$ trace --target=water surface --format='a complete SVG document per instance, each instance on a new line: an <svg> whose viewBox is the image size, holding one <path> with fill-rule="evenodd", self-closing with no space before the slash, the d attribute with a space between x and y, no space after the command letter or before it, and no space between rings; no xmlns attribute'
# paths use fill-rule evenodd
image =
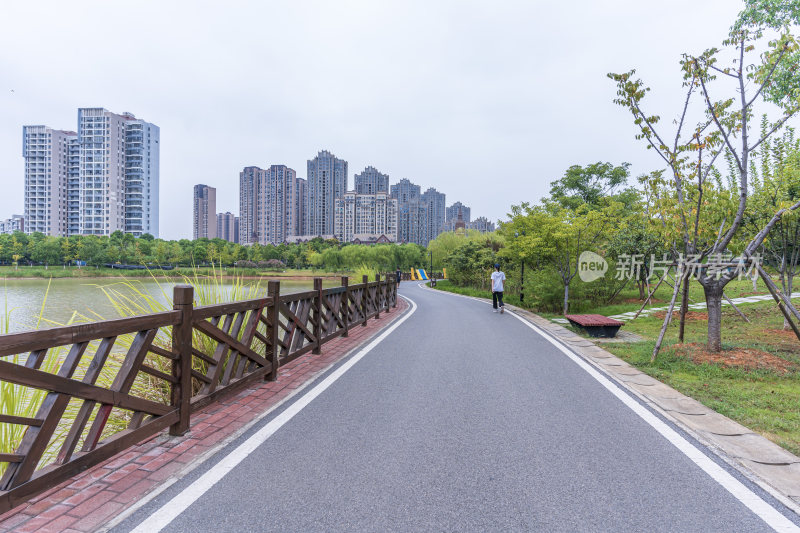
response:
<svg viewBox="0 0 800 533"><path fill-rule="evenodd" d="M41 327L50 327L76 320L99 320L121 317L101 287L119 291L136 301L144 301L117 278L63 278L51 280L48 290L48 279L0 279L0 333L5 332L7 323L9 331L19 331ZM131 280L139 292L151 295L158 302L167 305L176 281ZM311 290L314 281L281 280L281 294ZM250 286L247 297L257 297L266 295L267 281L246 280L245 284ZM225 284L222 289L230 294L233 285ZM324 286L339 285L334 281L325 280Z"/></svg>

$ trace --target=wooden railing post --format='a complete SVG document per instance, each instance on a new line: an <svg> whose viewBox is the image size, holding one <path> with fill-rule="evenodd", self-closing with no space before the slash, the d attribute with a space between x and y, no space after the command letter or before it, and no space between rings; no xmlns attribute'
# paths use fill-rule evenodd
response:
<svg viewBox="0 0 800 533"><path fill-rule="evenodd" d="M390 311L390 298L391 297L390 290L391 292L390 285L390 281L391 275L387 274L384 283L383 288L384 298L385 310L388 314Z"/></svg>
<svg viewBox="0 0 800 533"><path fill-rule="evenodd" d="M314 280L314 290L316 294L314 301L314 307L315 319L314 330L315 344L312 353L317 355L321 353L322 321L322 278L316 277Z"/></svg>
<svg viewBox="0 0 800 533"><path fill-rule="evenodd" d="M363 288L361 306L362 304L362 312L363 318L362 327L367 327L368 311L368 305L369 289L368 285L369 283L369 279L367 275L363 275L362 278Z"/></svg>
<svg viewBox="0 0 800 533"><path fill-rule="evenodd" d="M375 305L376 309L376 313L375 317L376 319L380 318L381 304L381 278L380 274L376 274L375 279L377 283L375 292L376 298Z"/></svg>
<svg viewBox="0 0 800 533"><path fill-rule="evenodd" d="M344 290L342 302L341 311L343 326L344 331L342 337L348 337L349 333L349 309L350 303L349 280L349 276L341 276L341 283L345 290Z"/></svg>
<svg viewBox="0 0 800 533"><path fill-rule="evenodd" d="M390 288L393 297L392 306L396 308L397 307L398 293L397 294L398 288L398 283L395 281L392 285L391 290Z"/></svg>
<svg viewBox="0 0 800 533"><path fill-rule="evenodd" d="M171 436L183 435L189 430L191 405L192 387L191 373L192 367L192 351L193 287L189 285L176 285L173 290L173 310L181 312L181 322L172 328L172 352L178 358L172 361L172 376L178 381L172 386L171 405L179 410L180 419L168 429Z"/></svg>
<svg viewBox="0 0 800 533"><path fill-rule="evenodd" d="M278 338L280 314L279 310L280 300L280 281L268 281L268 297L272 299L267 311L267 338L271 344L272 350L271 354L265 354L269 359L272 366L271 371L265 375L265 380L270 381L276 381L278 376L280 347L278 343Z"/></svg>

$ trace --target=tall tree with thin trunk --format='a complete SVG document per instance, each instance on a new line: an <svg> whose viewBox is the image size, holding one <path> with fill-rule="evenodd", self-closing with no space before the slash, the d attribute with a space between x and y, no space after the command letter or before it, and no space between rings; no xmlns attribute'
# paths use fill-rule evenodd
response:
<svg viewBox="0 0 800 533"><path fill-rule="evenodd" d="M641 105L648 90L640 79L634 78L635 71L609 75L617 84L617 103L629 109L639 130L639 135L662 159L670 171L675 204L669 222L677 227L686 254L696 255L699 263L709 257L721 257L730 250L744 222L750 188L750 164L753 153L800 110L800 48L790 30L800 21L800 1L750 0L731 30L721 49L711 48L698 55L685 54L681 62L686 92L683 109L677 120L674 141L669 141L659 123L659 116L646 114ZM724 287L739 274L735 269L712 269L701 265L695 272L697 280L703 287L708 310L708 348L712 351L721 351L721 310ZM735 166L735 180L727 190L736 194L732 211L709 204L704 196L716 171L715 163L722 152L729 153ZM772 228L787 213L800 207L799 203L779 210L741 250L747 258L755 254ZM771 105L780 111L761 133L754 133L752 119L756 105ZM714 238L705 243L697 237L701 228L700 219L709 213L722 217ZM691 117L697 117L694 129L685 127ZM727 189L718 186L716 192L722 194ZM673 301L679 290L677 283Z"/></svg>

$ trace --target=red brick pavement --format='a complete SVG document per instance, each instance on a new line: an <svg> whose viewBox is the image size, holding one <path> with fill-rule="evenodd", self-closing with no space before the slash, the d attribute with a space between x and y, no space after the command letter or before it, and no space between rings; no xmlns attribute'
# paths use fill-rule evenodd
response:
<svg viewBox="0 0 800 533"><path fill-rule="evenodd" d="M307 354L279 369L278 380L255 385L192 416L192 427L185 436L171 438L165 431L93 467L22 505L0 516L0 532L88 532L97 530L169 479L185 475L206 456L213 453L245 431L258 417L295 392L355 349L363 345L402 314L408 306L404 299L398 299L398 307L388 314L382 313L378 320L370 319L367 327L355 326L350 329L348 338L339 337L323 345L321 355Z"/></svg>

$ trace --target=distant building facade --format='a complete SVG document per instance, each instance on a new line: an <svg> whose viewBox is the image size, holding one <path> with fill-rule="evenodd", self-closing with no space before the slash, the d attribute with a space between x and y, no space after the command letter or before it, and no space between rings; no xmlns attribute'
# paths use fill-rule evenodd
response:
<svg viewBox="0 0 800 533"><path fill-rule="evenodd" d="M335 237L342 242L379 242L377 241L393 242L397 241L397 226L398 218L397 200L390 197L387 191L370 194L360 194L355 191L346 192L344 197L336 200L335 227Z"/></svg>
<svg viewBox="0 0 800 533"><path fill-rule="evenodd" d="M426 246L429 240L428 235L428 208L422 197L420 186L413 183L406 179L402 179L397 183L391 186L391 197L398 201L398 242L411 242Z"/></svg>
<svg viewBox="0 0 800 533"><path fill-rule="evenodd" d="M470 207L465 206L462 202L458 201L446 208L446 221L448 222L454 220L458 218L459 213L461 213L461 217L465 223L471 222L471 216L470 218L471 211Z"/></svg>
<svg viewBox="0 0 800 533"><path fill-rule="evenodd" d="M24 216L20 215L12 215L12 217L8 219L4 220L0 220L0 234L12 234L17 231L24 232L25 228L24 220Z"/></svg>
<svg viewBox="0 0 800 533"><path fill-rule="evenodd" d="M193 239L207 238L212 239L217 237L216 202L216 188L202 184L194 185L193 204Z"/></svg>
<svg viewBox="0 0 800 533"><path fill-rule="evenodd" d="M313 159L307 161L307 170L305 228L306 233L310 235L328 235L334 233L335 219L335 200L344 196L347 188L348 162L339 158L324 149Z"/></svg>
<svg viewBox="0 0 800 533"><path fill-rule="evenodd" d="M435 239L444 229L446 213L446 197L444 193L440 193L434 188L430 188L420 196L427 210L427 237L428 241Z"/></svg>
<svg viewBox="0 0 800 533"><path fill-rule="evenodd" d="M372 166L368 166L359 174L354 174L354 192L357 194L374 194L380 192L389 192L389 176L381 173Z"/></svg>
<svg viewBox="0 0 800 533"><path fill-rule="evenodd" d="M118 230L138 236L147 233L158 236L160 129L128 113L120 115L102 108L79 108L77 132L57 130L44 126L23 126L23 156L25 160L25 201L26 233L40 232L55 236L82 234L109 235Z"/></svg>
<svg viewBox="0 0 800 533"><path fill-rule="evenodd" d="M296 222L296 234L303 235L307 233L306 225L307 215L307 180L302 178L296 178L296 195L294 200L295 204Z"/></svg>
<svg viewBox="0 0 800 533"><path fill-rule="evenodd" d="M466 229L476 230L484 233L491 232L495 231L495 224L487 219L486 217L479 217L472 221L466 224Z"/></svg>
<svg viewBox="0 0 800 533"><path fill-rule="evenodd" d="M240 193L239 204L240 210L238 236L240 244L278 244L290 241L289 237L306 234L307 180L297 177L296 171L284 165L273 165L266 169L253 166L245 167L240 173Z"/></svg>
<svg viewBox="0 0 800 533"><path fill-rule="evenodd" d="M263 244L279 244L285 242L289 236L299 234L297 205L298 193L298 186L296 172L285 165L273 165L259 174L257 204L257 225L258 243Z"/></svg>
<svg viewBox="0 0 800 533"><path fill-rule="evenodd" d="M216 237L234 243L238 242L238 217L229 212L217 213L216 218L217 224Z"/></svg>
<svg viewBox="0 0 800 533"><path fill-rule="evenodd" d="M38 232L52 236L65 236L70 234L69 229L70 208L77 209L69 204L69 186L76 162L69 157L77 148L77 133L69 131L55 130L46 126L23 126L23 157L25 161L24 190L24 218L27 222L26 232L31 233Z"/></svg>
<svg viewBox="0 0 800 533"><path fill-rule="evenodd" d="M258 189L259 183L263 176L264 170L258 167L252 166L247 166L240 172L239 181L239 244L252 244L258 242Z"/></svg>

